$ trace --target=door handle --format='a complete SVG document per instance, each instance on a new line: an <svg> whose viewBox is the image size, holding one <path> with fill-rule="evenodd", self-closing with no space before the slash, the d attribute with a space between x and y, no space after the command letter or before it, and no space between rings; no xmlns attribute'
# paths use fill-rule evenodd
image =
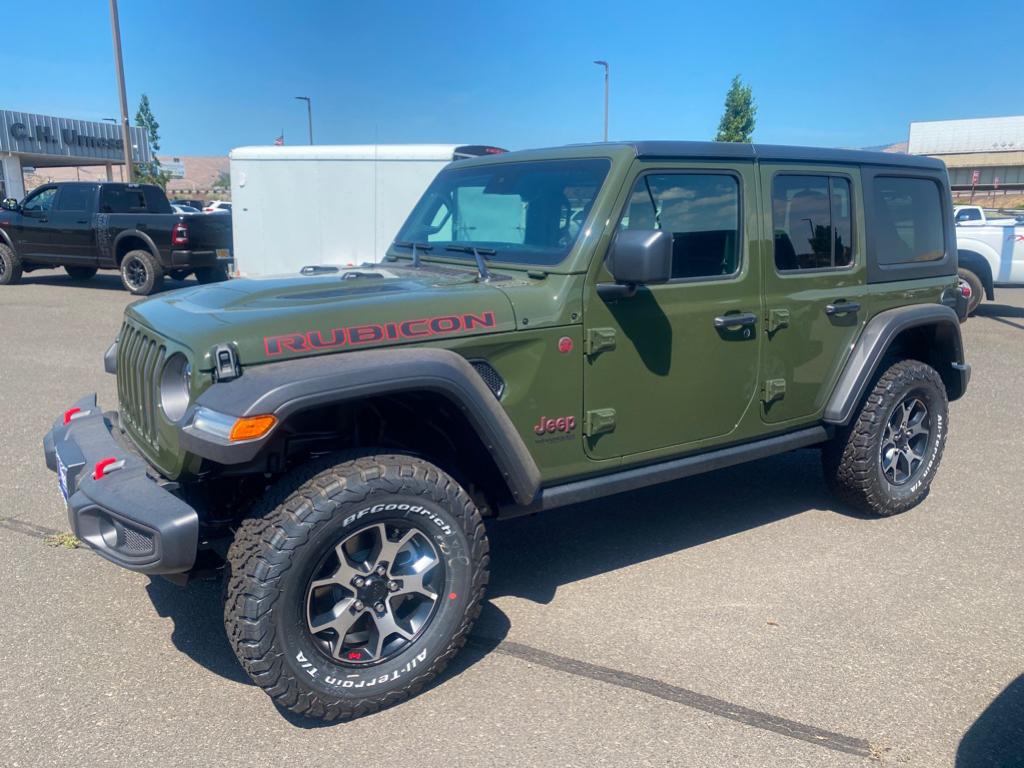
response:
<svg viewBox="0 0 1024 768"><path fill-rule="evenodd" d="M713 321L714 327L719 329L742 326L752 326L756 324L757 318L755 313L746 313L729 314L715 317Z"/></svg>
<svg viewBox="0 0 1024 768"><path fill-rule="evenodd" d="M48 223L49 219L45 217L42 217L37 220L41 223Z"/></svg>
<svg viewBox="0 0 1024 768"><path fill-rule="evenodd" d="M861 306L858 302L850 301L840 301L833 303L829 303L824 309L826 315L830 316L855 313L859 311Z"/></svg>
<svg viewBox="0 0 1024 768"><path fill-rule="evenodd" d="M87 220L76 220L76 223L79 224L86 224L90 223L89 220L85 219Z"/></svg>

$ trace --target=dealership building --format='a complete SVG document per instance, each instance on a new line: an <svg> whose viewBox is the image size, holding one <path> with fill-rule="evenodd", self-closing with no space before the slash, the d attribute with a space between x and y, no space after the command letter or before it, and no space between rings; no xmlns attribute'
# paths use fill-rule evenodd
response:
<svg viewBox="0 0 1024 768"><path fill-rule="evenodd" d="M992 191L1019 192L1024 190L1024 116L920 122L910 123L908 154L927 155L943 160L948 168L951 185L954 191Z"/></svg>
<svg viewBox="0 0 1024 768"><path fill-rule="evenodd" d="M124 164L124 149L119 125L111 122L97 122L0 110L0 199L12 197L20 199L25 196L24 174L35 169L61 167L105 166L108 180L113 180L113 168ZM133 163L149 163L152 158L145 131L138 127L131 127L130 131Z"/></svg>

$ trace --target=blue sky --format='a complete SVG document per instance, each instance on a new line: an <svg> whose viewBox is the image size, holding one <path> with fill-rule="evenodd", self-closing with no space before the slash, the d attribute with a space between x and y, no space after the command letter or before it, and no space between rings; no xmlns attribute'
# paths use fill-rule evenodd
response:
<svg viewBox="0 0 1024 768"><path fill-rule="evenodd" d="M131 118L141 93L148 93L161 126L163 154L224 154L234 146L271 143L283 129L288 144L306 143L305 107L294 95L313 96L316 143L471 142L521 148L601 139L603 76L591 60L605 58L612 64L610 138L710 139L716 130L729 80L737 73L752 85L759 108L755 142L860 147L905 140L909 121L1024 113L1019 30L1007 8L992 3L890 2L577 2L349 2L322 0L120 1ZM0 108L91 119L118 116L107 0L50 0L45 4L10 2L3 4L4 64Z"/></svg>

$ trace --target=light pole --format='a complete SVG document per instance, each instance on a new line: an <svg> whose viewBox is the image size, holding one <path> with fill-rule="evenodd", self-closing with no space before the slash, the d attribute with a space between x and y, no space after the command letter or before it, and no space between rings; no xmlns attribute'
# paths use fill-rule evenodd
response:
<svg viewBox="0 0 1024 768"><path fill-rule="evenodd" d="M608 142L608 122L609 100L609 65L607 61L601 60L596 60L592 63L604 67L604 124L603 141Z"/></svg>
<svg viewBox="0 0 1024 768"><path fill-rule="evenodd" d="M311 98L307 96L296 96L296 100L304 100L307 104L308 120L309 140L309 144L313 146L313 130L312 121L311 102Z"/></svg>
<svg viewBox="0 0 1024 768"><path fill-rule="evenodd" d="M132 156L132 150L129 123L127 99L126 93L117 0L110 0L111 21L121 110L121 129L124 155L126 180L131 183L133 179Z"/></svg>

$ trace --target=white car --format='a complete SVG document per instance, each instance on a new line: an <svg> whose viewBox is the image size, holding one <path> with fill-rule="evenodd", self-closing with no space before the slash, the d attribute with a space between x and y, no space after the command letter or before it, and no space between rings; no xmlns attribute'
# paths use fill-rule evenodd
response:
<svg viewBox="0 0 1024 768"><path fill-rule="evenodd" d="M232 207L231 202L223 201L212 201L203 208L203 213L231 213Z"/></svg>
<svg viewBox="0 0 1024 768"><path fill-rule="evenodd" d="M172 204L171 206L175 213L184 214L190 214L201 213L201 210L188 205L176 204Z"/></svg>
<svg viewBox="0 0 1024 768"><path fill-rule="evenodd" d="M994 300L994 286L1024 284L1024 225L1017 224L1014 217L991 218L985 210L978 206L955 206L954 211L960 276L971 285L972 293L967 313L973 314L983 299Z"/></svg>

